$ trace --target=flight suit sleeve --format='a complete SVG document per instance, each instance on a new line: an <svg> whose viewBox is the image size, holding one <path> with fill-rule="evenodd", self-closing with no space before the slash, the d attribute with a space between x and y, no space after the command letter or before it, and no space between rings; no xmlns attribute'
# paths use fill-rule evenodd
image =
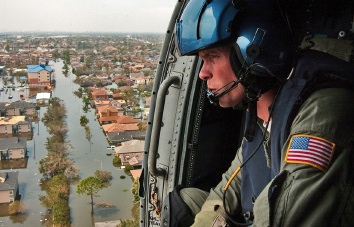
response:
<svg viewBox="0 0 354 227"><path fill-rule="evenodd" d="M225 212L224 212L222 199L225 185L237 168L241 165L242 161L242 153L240 148L237 152L235 159L233 160L229 169L222 175L222 179L216 187L211 190L209 195L207 199L203 205L200 212L196 215L194 224L191 226L193 227L226 226L225 217ZM228 202L228 211L234 214L241 214L240 198L241 182L241 171L231 183L227 191L226 197Z"/></svg>
<svg viewBox="0 0 354 227"><path fill-rule="evenodd" d="M354 191L353 187L354 183L354 156L353 149L354 137L353 130L354 126L353 109L354 91L337 88L329 88L320 90L311 95L302 105L292 124L290 135L282 150L280 174L272 180L256 199L254 206L254 221L253 226L354 226ZM299 137L323 142L329 146L326 151L329 158L323 162L329 165L317 165L313 163L318 159L324 158L324 155L320 155L324 148L312 152L319 157L308 156L308 160L291 160L289 155L293 150L294 140Z"/></svg>

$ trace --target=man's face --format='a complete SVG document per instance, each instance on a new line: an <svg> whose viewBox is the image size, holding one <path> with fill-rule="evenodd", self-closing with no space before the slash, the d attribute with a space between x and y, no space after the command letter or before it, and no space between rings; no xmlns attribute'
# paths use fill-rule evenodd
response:
<svg viewBox="0 0 354 227"><path fill-rule="evenodd" d="M228 88L233 84L232 81L236 81L237 79L231 67L229 60L231 46L225 46L223 47L213 48L200 51L199 54L203 61L203 66L199 74L200 79L207 81L208 89L217 94L219 94ZM232 107L237 105L241 102L245 95L244 88L240 83L238 87L234 88L228 93L220 97L219 102L220 107Z"/></svg>

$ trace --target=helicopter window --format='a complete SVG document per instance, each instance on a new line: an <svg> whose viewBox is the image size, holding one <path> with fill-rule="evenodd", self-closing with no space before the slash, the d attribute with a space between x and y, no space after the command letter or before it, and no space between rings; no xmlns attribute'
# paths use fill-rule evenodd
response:
<svg viewBox="0 0 354 227"><path fill-rule="evenodd" d="M194 153L193 164L193 170L191 174L190 183L189 181L190 186L199 188L203 190L209 191L211 187L214 187L221 180L221 176L228 168L231 162L234 158L241 141L240 136L243 129L243 111L230 108L223 108L214 106L207 100L205 100L203 108L202 117L200 123L198 138L196 149Z"/></svg>

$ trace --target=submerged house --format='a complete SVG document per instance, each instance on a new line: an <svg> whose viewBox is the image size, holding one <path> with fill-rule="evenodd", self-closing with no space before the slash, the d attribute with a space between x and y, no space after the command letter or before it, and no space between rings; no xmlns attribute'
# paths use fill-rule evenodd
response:
<svg viewBox="0 0 354 227"><path fill-rule="evenodd" d="M14 201L19 196L18 177L19 172L17 171L15 172L0 172L0 203L10 203Z"/></svg>
<svg viewBox="0 0 354 227"><path fill-rule="evenodd" d="M17 159L21 158L25 158L27 154L27 138L23 137L11 137L9 138L0 138L0 160Z"/></svg>

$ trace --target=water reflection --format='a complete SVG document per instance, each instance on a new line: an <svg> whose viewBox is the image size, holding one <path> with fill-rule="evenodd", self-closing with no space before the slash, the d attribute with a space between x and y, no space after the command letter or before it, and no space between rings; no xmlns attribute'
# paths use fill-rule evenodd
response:
<svg viewBox="0 0 354 227"><path fill-rule="evenodd" d="M120 176L125 175L124 171L112 165L114 156L106 156L108 143L95 117L94 109L86 113L82 110L83 104L80 98L77 97L72 93L80 87L73 83L75 75L63 76L61 72L63 66L63 62L49 62L55 71L56 87L52 92L52 97L57 97L63 100L67 109L68 139L73 148L71 157L80 169L80 175L81 179L91 176L94 176L94 172L101 169L102 162L102 170L106 170L112 172L113 179L110 187L102 189L94 200L95 203L104 202L111 204L113 207L105 208L94 206L94 214L91 218L91 212L90 199L87 195L79 197L76 193L76 184L71 185L71 192L69 202L73 226L92 226L93 221L95 222L112 221L131 217L131 209L133 206L133 197L129 190L132 185L132 180L128 177L121 179ZM4 216L0 215L0 221L5 226L46 226L50 224L45 216L47 210L40 204L39 197L46 194L40 187L40 183L41 175L38 170L38 163L47 153L45 146L46 139L48 135L45 127L41 121L33 123L33 140L27 141L28 157L27 166L19 169L19 188L21 196L21 201L25 203L27 210L25 215L16 219L15 216ZM90 127L92 138L90 144L85 137L85 130L80 124L80 116L85 115L89 120L88 126ZM0 100L2 102L19 100L19 91L12 91L13 99L9 100L1 91ZM39 120L46 109L46 107L42 107L39 111ZM32 102L36 101L27 95L25 96ZM0 206L0 210L5 209ZM0 87L4 87L1 83Z"/></svg>

